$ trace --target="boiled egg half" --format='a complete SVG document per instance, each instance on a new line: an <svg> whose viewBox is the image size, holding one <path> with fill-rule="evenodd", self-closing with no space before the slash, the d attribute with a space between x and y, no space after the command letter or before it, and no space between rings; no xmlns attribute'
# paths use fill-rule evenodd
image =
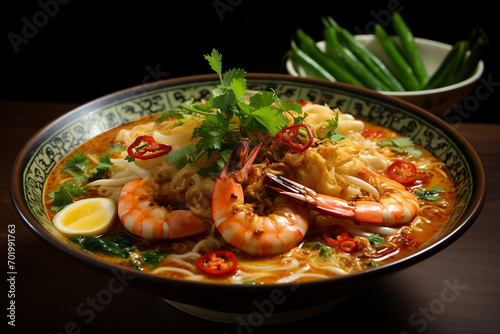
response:
<svg viewBox="0 0 500 334"><path fill-rule="evenodd" d="M105 233L111 226L116 216L116 203L112 199L106 198L89 198L74 202L66 206L54 216L53 223L57 230L64 234L69 235L96 236Z"/></svg>

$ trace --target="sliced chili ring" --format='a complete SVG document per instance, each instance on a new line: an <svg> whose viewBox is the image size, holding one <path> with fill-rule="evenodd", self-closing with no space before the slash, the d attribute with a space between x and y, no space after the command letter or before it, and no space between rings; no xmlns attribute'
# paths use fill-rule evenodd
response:
<svg viewBox="0 0 500 334"><path fill-rule="evenodd" d="M199 271L208 275L218 277L230 275L234 274L237 270L238 264L237 258L235 254L229 251L220 250L218 251L211 252L203 255L197 260L196 265Z"/></svg>
<svg viewBox="0 0 500 334"><path fill-rule="evenodd" d="M281 130L276 134L275 139L279 146L287 145L299 152L303 152L309 148L312 145L314 137L313 138L312 130L307 125L303 124L297 124L285 128ZM306 134L305 144L301 138L301 137L305 137L303 134L304 131L299 130L304 129Z"/></svg>
<svg viewBox="0 0 500 334"><path fill-rule="evenodd" d="M170 152L173 146L162 144L158 144L152 136L138 136L134 141L127 149L127 153L129 157L144 160L155 158L161 156Z"/></svg>
<svg viewBox="0 0 500 334"><path fill-rule="evenodd" d="M417 169L415 165L411 162L397 161L392 164L388 167L387 172L392 179L402 184L409 184L415 182L417 179Z"/></svg>
<svg viewBox="0 0 500 334"><path fill-rule="evenodd" d="M341 241L338 239L342 239L344 235L345 237L347 234L344 228L340 225L329 225L325 230L323 236L326 242L333 245L339 245Z"/></svg>
<svg viewBox="0 0 500 334"><path fill-rule="evenodd" d="M342 251L346 253L350 253L354 251L356 249L357 245L357 244L353 239L349 239L347 240L343 240L339 246L341 250Z"/></svg>
<svg viewBox="0 0 500 334"><path fill-rule="evenodd" d="M340 250L346 253L350 253L357 249L358 244L353 238L349 237L347 233L344 228L340 225L331 225L326 228L323 236L326 242L334 246L338 246Z"/></svg>

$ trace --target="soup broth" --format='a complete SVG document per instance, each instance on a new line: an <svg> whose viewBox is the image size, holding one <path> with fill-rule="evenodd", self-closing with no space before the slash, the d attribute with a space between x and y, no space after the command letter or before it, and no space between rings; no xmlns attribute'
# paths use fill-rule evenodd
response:
<svg viewBox="0 0 500 334"><path fill-rule="evenodd" d="M200 144L195 133L204 120L193 116L182 121L171 117L156 123L157 116L150 116L106 132L84 143L61 161L50 175L46 185L46 211L52 219L59 208L53 195L66 183L75 185L75 174L68 173L67 162L79 152L83 152L90 170L99 164L99 158L108 155L113 165L103 173L92 175L80 185L83 193L73 196L73 202L90 197L112 198L117 204L124 199L124 185L138 179L149 181L151 198L147 200L171 215L168 224L177 225L181 215L205 230L181 237L155 239L135 234L123 223L120 209L110 229L104 234L93 236L68 235L76 247L85 248L101 260L153 274L181 279L230 283L265 284L315 280L363 271L398 260L415 251L440 230L450 216L454 203L454 183L446 167L430 153L392 130L342 114L339 110L304 102L303 109L308 113L304 121L313 133L314 141L303 153L288 145L280 145L274 135L248 132L252 149L256 143L263 143L246 177L236 188L241 188L245 203L229 208L239 213L229 218L218 218L221 222L218 226L213 219L214 208L227 208L229 202L221 196L212 196L222 167L229 155L217 152L182 165L179 160L171 161L169 157ZM343 200L350 208L364 201L378 205L388 196L393 196L392 185L386 178L402 186L405 191L396 206L410 207L414 201L418 203L417 213L407 222L391 222L385 215L382 222L366 222L361 219L361 212L353 218L319 212L295 199L276 204L278 193L270 188L267 173L295 181L322 195ZM249 236L236 229L229 232L221 227L231 219L231 226L244 226L258 219L279 222L273 215L280 215L293 225L300 218L307 227L295 245L290 245L265 227L251 231ZM171 146L171 152L150 159L131 158L129 149L139 136L150 136L157 145ZM340 140L333 140L325 120L338 118L338 132ZM237 256L235 264L227 254L200 262L203 256L221 249ZM103 240L121 250L121 255L106 252L98 245ZM283 247L283 251L276 252L260 246L265 235L272 239L272 247ZM252 239L248 246L239 246L235 238ZM303 135L294 143L302 147L310 135ZM362 177L364 167L385 178L368 174ZM129 223L146 226L146 217ZM130 205L139 207L141 198L135 197ZM415 171L411 176L404 166L413 166ZM282 233L296 233L295 225ZM256 251L249 251L253 242L259 244ZM208 266L213 266L214 272L203 270ZM147 189L141 182L140 189ZM388 205L385 210L394 210ZM284 208L276 210L278 204ZM234 268L226 272L225 267Z"/></svg>

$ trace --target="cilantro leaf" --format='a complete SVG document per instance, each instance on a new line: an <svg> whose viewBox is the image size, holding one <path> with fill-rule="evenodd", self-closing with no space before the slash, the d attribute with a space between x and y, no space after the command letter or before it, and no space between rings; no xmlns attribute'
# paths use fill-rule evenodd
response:
<svg viewBox="0 0 500 334"><path fill-rule="evenodd" d="M211 55L204 55L205 59L209 62L210 67L218 74L221 79L222 75L222 55L215 49L213 49ZM222 79L221 82L222 84Z"/></svg>
<svg viewBox="0 0 500 334"><path fill-rule="evenodd" d="M165 121L169 121L171 119L180 119L184 118L184 116L176 110L170 110L163 112L155 121L156 124L161 123Z"/></svg>
<svg viewBox="0 0 500 334"><path fill-rule="evenodd" d="M272 105L274 101L275 100L272 92L268 91L262 91L250 96L250 101L249 105L255 109L258 109L262 107Z"/></svg>
<svg viewBox="0 0 500 334"><path fill-rule="evenodd" d="M368 239L371 245L377 245L385 243L385 239L384 238L379 236L380 235L372 234L368 236Z"/></svg>
<svg viewBox="0 0 500 334"><path fill-rule="evenodd" d="M83 194L83 188L79 186L73 184L69 182L65 182L57 189L46 195L54 200L50 209L58 213L62 208L72 203L73 203L73 197Z"/></svg>
<svg viewBox="0 0 500 334"><path fill-rule="evenodd" d="M226 71L223 77L223 86L229 88L233 90L237 99L241 99L242 96L246 94L246 81L245 77L246 73L243 69L237 69L235 68L230 70Z"/></svg>
<svg viewBox="0 0 500 334"><path fill-rule="evenodd" d="M400 137L396 138L387 140L380 140L379 143L384 146L394 146L399 147L414 146L414 144L413 140L409 137Z"/></svg>
<svg viewBox="0 0 500 334"><path fill-rule="evenodd" d="M251 131L256 130L262 130L258 127L263 127L269 131L273 135L274 135L287 125L287 121L286 117L279 117L283 115L281 111L271 106L266 106L251 112L248 116L246 121L244 125Z"/></svg>
<svg viewBox="0 0 500 334"><path fill-rule="evenodd" d="M71 174L77 172L85 173L87 170L91 165L91 163L87 160L86 155L83 151L78 151L71 157L66 161L63 167L63 171L64 171Z"/></svg>
<svg viewBox="0 0 500 334"><path fill-rule="evenodd" d="M213 90L213 93L211 101L213 107L217 109L223 110L227 112L231 111L231 113L234 106L237 102L235 94L232 90L224 90L220 88L217 88Z"/></svg>
<svg viewBox="0 0 500 334"><path fill-rule="evenodd" d="M219 176L227 160L232 152L232 149L228 149L224 150L215 152L221 157L218 159L214 160L210 166L200 168L200 169L198 173L201 177L208 177Z"/></svg>
<svg viewBox="0 0 500 334"><path fill-rule="evenodd" d="M280 99L279 98L275 92L273 90L273 99L276 106L283 111L294 111L299 114L302 114L302 107L300 104L291 101L285 102Z"/></svg>
<svg viewBox="0 0 500 334"><path fill-rule="evenodd" d="M113 144L108 146L109 150L112 152L118 153L123 151L127 149L127 146L119 144L120 143L113 143Z"/></svg>
<svg viewBox="0 0 500 334"><path fill-rule="evenodd" d="M198 150L196 146L192 144L189 144L181 148L168 153L167 159L167 163L173 165L177 168L180 169L185 166L189 163L194 161L194 157Z"/></svg>
<svg viewBox="0 0 500 334"><path fill-rule="evenodd" d="M433 186L430 190L422 188L417 188L413 190L413 194L417 197L428 201L436 201L440 199L441 199L441 197L438 192L444 192L443 188L437 186Z"/></svg>
<svg viewBox="0 0 500 334"><path fill-rule="evenodd" d="M69 204L73 203L73 197L78 196L83 194L83 189L81 186L91 179L95 179L104 177L109 168L115 164L110 159L110 154L103 155L99 159L98 165L91 169L92 164L88 161L84 152L79 151L69 158L63 166L63 170L71 175L75 181L71 182L65 182L57 189L46 195L54 200L51 209L57 212Z"/></svg>
<svg viewBox="0 0 500 334"><path fill-rule="evenodd" d="M315 249L320 251L320 254L322 258L330 258L332 254L330 247L329 247L324 244L320 242L308 242L304 244L304 246L310 248Z"/></svg>
<svg viewBox="0 0 500 334"><path fill-rule="evenodd" d="M335 109L336 113L335 118L326 120L326 121L328 125L326 128L328 131L324 137L329 139L334 143L335 143L343 139L346 139L347 137L339 133L338 129L339 109L337 108Z"/></svg>
<svg viewBox="0 0 500 334"><path fill-rule="evenodd" d="M86 183L90 178L90 175L86 173L83 173L79 175L71 175L74 177L74 181L75 185L82 185Z"/></svg>
<svg viewBox="0 0 500 334"><path fill-rule="evenodd" d="M103 177L104 175L114 164L111 160L109 152L108 154L104 155L99 158L99 162L97 166L89 171L91 177L94 178Z"/></svg>
<svg viewBox="0 0 500 334"><path fill-rule="evenodd" d="M415 145L413 141L410 137L399 137L394 139L384 140L379 140L379 144L384 147L388 147L391 151L402 154L408 154L416 158L422 157L423 152L419 150L414 147Z"/></svg>
<svg viewBox="0 0 500 334"><path fill-rule="evenodd" d="M230 132L229 125L229 119L225 117L221 112L217 111L212 114L202 121L202 125L193 131L193 136L198 136L202 138L197 146L205 150L217 150L222 148L223 139L227 137Z"/></svg>

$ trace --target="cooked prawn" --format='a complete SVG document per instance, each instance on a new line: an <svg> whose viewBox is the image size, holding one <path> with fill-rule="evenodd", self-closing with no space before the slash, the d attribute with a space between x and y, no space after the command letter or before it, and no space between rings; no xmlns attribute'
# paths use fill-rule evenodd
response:
<svg viewBox="0 0 500 334"><path fill-rule="evenodd" d="M207 231L207 223L200 217L189 210L174 210L157 204L154 199L154 187L150 178L140 178L125 184L118 199L118 215L125 228L131 233L139 237L150 239L176 239L200 234Z"/></svg>
<svg viewBox="0 0 500 334"><path fill-rule="evenodd" d="M269 174L268 176L283 188L271 187L282 195L301 201L314 210L327 214L351 219L362 222L380 224L386 226L392 226L401 225L409 222L414 219L418 212L419 208L419 204L415 196L399 183L365 167L360 169L358 173L360 179L372 186L374 190L375 200L358 200L350 201L317 193L313 190L291 180Z"/></svg>
<svg viewBox="0 0 500 334"><path fill-rule="evenodd" d="M296 205L293 201L281 196L276 197L270 210L266 215L260 215L254 211L252 207L245 204L242 183L246 178L256 157L261 145L258 145L249 156L249 141L243 138L235 147L215 185L212 200L212 211L213 219L217 229L225 240L234 247L254 255L268 255L284 253L300 243L308 230L309 210L305 207Z"/></svg>

